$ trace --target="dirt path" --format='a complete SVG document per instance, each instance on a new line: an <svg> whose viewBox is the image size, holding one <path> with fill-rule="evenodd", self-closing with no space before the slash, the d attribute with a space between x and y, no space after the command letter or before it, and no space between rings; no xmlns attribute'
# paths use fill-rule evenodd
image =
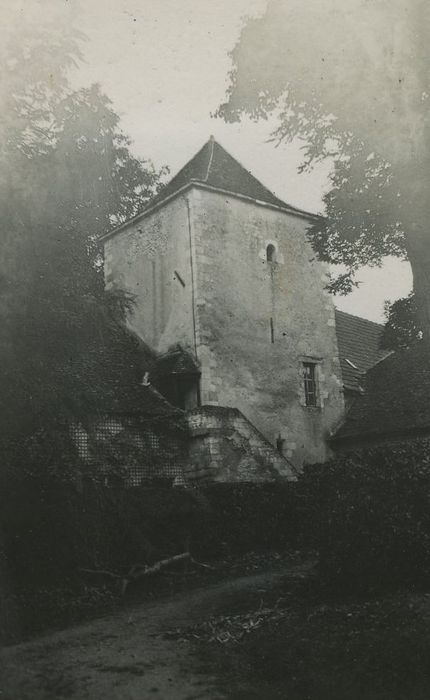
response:
<svg viewBox="0 0 430 700"><path fill-rule="evenodd" d="M0 650L0 700L58 700L64 698L75 700L143 700L147 698L160 698L164 700L219 700L228 696L216 689L216 679L207 675L187 644L163 637L169 629L192 624L224 611L231 601L240 601L242 593L246 597L253 593L257 596L280 582L285 575L296 576L304 567L290 567L233 579L175 596L167 600L150 603L22 644Z"/></svg>

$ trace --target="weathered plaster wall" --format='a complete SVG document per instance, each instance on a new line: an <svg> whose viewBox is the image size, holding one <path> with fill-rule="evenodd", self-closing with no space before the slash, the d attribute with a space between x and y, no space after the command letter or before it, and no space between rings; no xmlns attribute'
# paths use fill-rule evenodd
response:
<svg viewBox="0 0 430 700"><path fill-rule="evenodd" d="M134 313L129 319L129 325L154 349L164 353L172 344L180 343L193 352L195 348L193 315L189 220L186 199L178 197L138 222L131 225L105 241L105 280L108 288L113 286L127 290L136 296L136 305Z"/></svg>
<svg viewBox="0 0 430 700"><path fill-rule="evenodd" d="M338 422L343 412L343 396L332 300L324 288L327 278L326 268L317 262L305 235L307 223L304 219L249 202L196 188L190 194L193 236L196 259L198 354L202 364L202 403L238 408L274 445L279 434L284 441L284 455L300 466L303 462L324 460L327 455L325 437ZM308 359L316 360L321 407L309 408L304 405L302 362ZM266 246L271 243L277 250L277 263L268 264L265 258Z"/></svg>
<svg viewBox="0 0 430 700"><path fill-rule="evenodd" d="M326 282L326 269L317 261L305 235L307 220L247 201L195 187L107 240L105 246L105 264L106 284L122 287L136 295L136 310L129 321L132 328L154 349L162 351L179 342L196 355L201 367L201 403L238 408L274 446L279 435L283 441L284 455L299 467L303 462L324 460L327 455L326 436L338 423L343 411L343 396L332 299L323 289ZM304 405L302 361L317 360L320 407L310 409ZM267 244L275 245L277 262L269 264L265 258Z"/></svg>
<svg viewBox="0 0 430 700"><path fill-rule="evenodd" d="M191 483L205 483L214 481L229 482L247 481L256 482L274 481L282 477L290 480L295 478L295 474L288 463L237 409L211 406L203 406L187 414L190 436L188 461L184 471L185 478Z"/></svg>

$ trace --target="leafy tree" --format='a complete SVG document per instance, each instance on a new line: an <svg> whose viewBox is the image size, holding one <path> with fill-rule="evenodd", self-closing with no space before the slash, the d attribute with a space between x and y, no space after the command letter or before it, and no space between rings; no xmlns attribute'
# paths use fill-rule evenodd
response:
<svg viewBox="0 0 430 700"><path fill-rule="evenodd" d="M121 131L118 117L98 85L72 92L67 81L67 71L79 58L79 35L40 33L12 43L4 52L9 72L6 91L2 92L2 135L0 193L0 222L2 242L0 261L0 316L2 324L0 376L2 384L0 403L1 436L4 461L13 467L39 468L65 459L63 424L71 417L83 418L87 399L102 403L115 395L121 383L140 380L139 352L136 342L124 329L124 311L130 308L133 300L119 290L105 294L98 237L101 233L134 214L158 191L165 168L157 172L151 162L138 159L131 154L129 140Z"/></svg>
<svg viewBox="0 0 430 700"><path fill-rule="evenodd" d="M381 348L393 350L400 348L409 347L422 339L422 331L420 327L414 296L412 292L408 297L396 301L392 304L386 301L385 310L386 321L381 340Z"/></svg>
<svg viewBox="0 0 430 700"><path fill-rule="evenodd" d="M369 588L427 584L430 568L430 520L428 510L428 496L430 488L430 462L427 441L420 438L379 445L353 452L339 453L332 461L306 467L299 483L299 488L309 508L307 515L309 541L320 553L320 573L330 581L331 586L338 584L343 591L346 585L350 591Z"/></svg>
<svg viewBox="0 0 430 700"><path fill-rule="evenodd" d="M274 139L289 141L299 136L304 142L304 170L325 157L333 160L331 188L325 199L327 215L310 232L312 242L322 260L346 265L347 273L333 281L332 290L347 294L354 283L354 274L361 265L380 265L383 257L389 254L408 258L413 271L415 298L421 326L427 336L430 329L430 251L428 227L429 212L430 126L428 115L430 95L427 53L430 22L430 6L423 0L350 0L346 3L341 0L270 0L262 17L248 20L231 55L233 63L227 102L220 107L219 114L229 121L237 121L244 112L258 120L276 109L279 120Z"/></svg>

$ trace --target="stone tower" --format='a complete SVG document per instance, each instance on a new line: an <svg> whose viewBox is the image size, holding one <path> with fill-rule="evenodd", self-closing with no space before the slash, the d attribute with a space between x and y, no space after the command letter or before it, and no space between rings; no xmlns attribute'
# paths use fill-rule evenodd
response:
<svg viewBox="0 0 430 700"><path fill-rule="evenodd" d="M143 212L105 237L105 284L129 290L136 298L136 309L129 319L130 326L158 353L164 353L177 344L193 355L201 371L200 384L185 387L184 403L189 408L201 404L239 409L254 426L295 465L327 458L326 438L342 417L344 404L332 299L325 290L328 270L316 260L305 233L315 216L288 205L276 197L211 138L171 181Z"/></svg>

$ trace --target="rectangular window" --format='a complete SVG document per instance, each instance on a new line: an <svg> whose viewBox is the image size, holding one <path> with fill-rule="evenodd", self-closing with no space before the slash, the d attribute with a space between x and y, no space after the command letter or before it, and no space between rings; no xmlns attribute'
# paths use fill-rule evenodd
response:
<svg viewBox="0 0 430 700"><path fill-rule="evenodd" d="M304 388L305 392L305 406L316 407L317 405L317 395L316 372L316 363L306 362L303 365Z"/></svg>

